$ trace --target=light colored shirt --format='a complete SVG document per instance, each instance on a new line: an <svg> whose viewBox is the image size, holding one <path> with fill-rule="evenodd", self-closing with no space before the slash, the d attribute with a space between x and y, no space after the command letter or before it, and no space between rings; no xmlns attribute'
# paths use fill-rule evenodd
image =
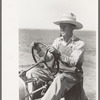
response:
<svg viewBox="0 0 100 100"><path fill-rule="evenodd" d="M61 54L60 59L64 62L69 64L69 66L63 65L65 64L60 63L60 67L61 69L72 70L72 71L76 69L76 65L79 61L80 62L82 63L84 60L84 55L83 57L84 51L84 42L78 38L74 35L73 35L71 39L67 42L64 41L63 37L58 37L60 38L55 39L52 45L52 46L58 50L59 50L59 51Z"/></svg>

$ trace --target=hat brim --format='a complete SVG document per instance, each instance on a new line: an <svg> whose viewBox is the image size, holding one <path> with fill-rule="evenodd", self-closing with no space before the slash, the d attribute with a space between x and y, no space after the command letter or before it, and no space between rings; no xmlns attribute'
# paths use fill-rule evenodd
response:
<svg viewBox="0 0 100 100"><path fill-rule="evenodd" d="M62 23L68 23L72 24L76 26L75 29L79 29L83 28L83 25L80 23L76 21L69 21L65 20L67 21L59 21L53 22L54 24L59 25Z"/></svg>

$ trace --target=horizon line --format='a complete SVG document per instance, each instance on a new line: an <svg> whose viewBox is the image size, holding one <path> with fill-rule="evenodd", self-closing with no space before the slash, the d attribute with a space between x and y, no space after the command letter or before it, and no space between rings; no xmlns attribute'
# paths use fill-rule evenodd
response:
<svg viewBox="0 0 100 100"><path fill-rule="evenodd" d="M49 28L19 28L19 30L59 30L61 29L57 29L51 28L53 29ZM76 31L97 31L95 30L90 29L92 30L89 29L80 29L78 30L73 30Z"/></svg>

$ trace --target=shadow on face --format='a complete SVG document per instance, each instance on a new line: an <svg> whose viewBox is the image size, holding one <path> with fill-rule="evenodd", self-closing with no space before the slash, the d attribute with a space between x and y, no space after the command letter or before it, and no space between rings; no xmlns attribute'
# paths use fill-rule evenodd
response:
<svg viewBox="0 0 100 100"><path fill-rule="evenodd" d="M68 36L73 35L70 33L72 33L76 26L72 24L68 23L61 23L60 26L60 30L61 36L66 36L64 35Z"/></svg>

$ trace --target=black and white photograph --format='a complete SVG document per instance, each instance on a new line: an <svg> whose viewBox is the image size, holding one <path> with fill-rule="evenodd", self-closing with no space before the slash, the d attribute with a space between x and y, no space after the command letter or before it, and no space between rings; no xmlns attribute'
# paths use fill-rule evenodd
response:
<svg viewBox="0 0 100 100"><path fill-rule="evenodd" d="M98 0L40 0L19 0L17 5L12 8L12 4L8 3L8 7L9 9L13 8L17 6L17 12L14 10L9 11L8 15L11 14L10 17L16 13L17 16L13 18L13 22L11 18L7 18L5 9L3 9L5 13L3 13L5 19L11 21L11 25L15 21L14 27L10 27L4 19L4 27L3 27L5 34L2 36L5 37L6 35L6 42L3 42L4 46L3 53L10 63L3 63L4 67L3 68L3 82L7 82L5 77L9 70L10 76L14 78L10 80L8 78L8 86L5 87L5 84L3 84L4 92L9 94L10 100L13 100L15 94L19 100L98 100ZM9 30L7 35L7 30L5 30L5 26L13 30L11 35ZM5 47L10 39L11 46ZM14 94L11 98L10 90ZM14 91L14 85L15 85L17 91ZM13 28L17 30L15 34ZM11 88L10 87L13 82L17 84L13 84ZM2 97L6 100L8 98ZM6 55L6 49L8 53ZM3 61L7 61L4 58ZM12 54L14 50L14 55ZM6 65L11 65L11 67ZM6 95L1 95L4 96Z"/></svg>
<svg viewBox="0 0 100 100"><path fill-rule="evenodd" d="M29 1L25 0L21 0L20 2L19 29L19 75L21 79L20 78L19 94L19 98L20 100L24 100L23 98L31 100L39 99L40 100L96 100L96 44L96 34L97 25L96 21L97 21L96 1L94 0L86 0L78 1L80 0L75 1L71 0L70 1L66 0L49 0L51 1L45 0L41 1L37 0L31 0ZM22 90L22 85L24 85L24 90Z"/></svg>

